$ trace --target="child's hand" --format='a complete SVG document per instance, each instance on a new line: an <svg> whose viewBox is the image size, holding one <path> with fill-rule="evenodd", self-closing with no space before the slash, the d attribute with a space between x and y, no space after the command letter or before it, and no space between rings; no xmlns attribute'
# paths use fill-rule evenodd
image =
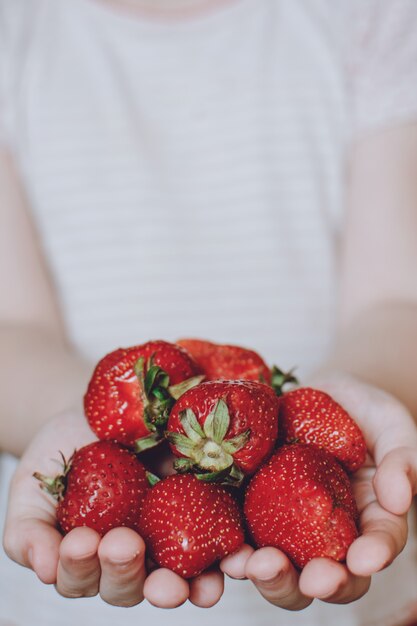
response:
<svg viewBox="0 0 417 626"><path fill-rule="evenodd" d="M336 377L312 384L329 392L346 407L360 424L375 462L371 459L353 478L355 493L361 515L361 536L350 546L346 566L327 559L316 559L310 562L299 575L282 552L274 548L264 548L256 551L245 545L235 554L224 558L220 569L235 578L250 577L265 598L278 606L294 610L303 609L315 597L334 603L353 601L365 593L370 585L370 576L390 563L401 551L406 541L407 529L405 514L410 507L412 494L416 492L417 474L417 430L406 409L391 396L349 377ZM32 476L34 469L51 475L58 470L52 459L56 458L58 449L68 456L77 448L96 439L82 418L73 414L65 414L47 424L25 452L12 484L5 536L5 547L10 557L35 571L43 582L55 584L61 595L76 597L100 594L104 600L112 604L126 606L138 603L145 597L153 604L160 607L176 607L188 598L197 606L211 606L219 600L223 591L223 576L217 569L210 570L193 580L186 581L167 569L155 569L146 577L143 540L134 531L124 528L113 529L102 540L93 530L86 528L73 529L64 539L55 528L54 504L39 488Z"/></svg>
<svg viewBox="0 0 417 626"><path fill-rule="evenodd" d="M81 597L99 594L108 603L120 606L129 606L139 603L145 597L156 606L166 608L179 606L188 598L196 605L206 607L215 604L221 597L223 590L223 574L217 569L212 569L189 581L166 569L155 569L147 576L145 565L145 545L140 536L129 528L115 528L102 538L93 530L85 527L74 529L63 538L56 528L55 509L52 499L42 492L36 480L32 476L34 469L48 476L58 473L59 468L53 459L58 459L60 449L68 459L76 447L80 448L96 439L83 418L75 413L68 413L59 416L44 426L23 455L12 484L4 540L6 552L15 561L34 570L43 583L55 584L58 592L65 597Z"/></svg>
<svg viewBox="0 0 417 626"><path fill-rule="evenodd" d="M351 546L348 552L346 566L328 559L313 559L299 575L285 555L277 549L269 547L253 551L248 546L238 553L225 558L221 563L221 570L235 578L248 577L253 581L262 595L273 604L288 609L296 610L306 607L315 597L333 603L345 603L353 601L362 596L369 588L371 575L386 567L401 551L406 543L407 533L406 514L411 505L412 497L417 491L417 428L405 407L391 396L350 376L335 375L330 378L310 381L311 385L328 392L348 410L362 428L370 453L366 465L352 477L354 491L360 513L360 536Z"/></svg>

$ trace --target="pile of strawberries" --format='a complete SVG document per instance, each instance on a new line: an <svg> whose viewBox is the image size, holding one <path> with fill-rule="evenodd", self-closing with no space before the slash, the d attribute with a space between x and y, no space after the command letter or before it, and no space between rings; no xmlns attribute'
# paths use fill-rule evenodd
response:
<svg viewBox="0 0 417 626"><path fill-rule="evenodd" d="M76 451L69 461L64 460L63 474L50 478L34 473L42 487L57 499L57 522L63 534L78 526L89 526L103 535L113 527L126 526L138 531L145 540L149 556L160 566L167 567L186 578L195 576L248 541L259 547L274 546L284 551L296 566L301 568L313 557L328 557L343 562L349 546L358 534L358 514L348 474L357 470L365 461L366 445L360 429L344 409L324 392L310 388L296 388L284 393L283 385L297 383L291 373L285 374L275 367L271 370L256 352L238 347L185 338L174 344L163 341L151 341L139 346L116 350L103 358L96 367L84 398L86 418L99 440ZM173 473L161 479L148 469L168 446L174 456Z"/></svg>

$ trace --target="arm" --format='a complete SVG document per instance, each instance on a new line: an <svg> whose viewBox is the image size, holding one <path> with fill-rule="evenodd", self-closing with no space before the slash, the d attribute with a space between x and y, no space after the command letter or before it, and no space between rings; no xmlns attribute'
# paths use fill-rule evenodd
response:
<svg viewBox="0 0 417 626"><path fill-rule="evenodd" d="M358 421L364 433L371 455L365 467L354 475L353 485L361 516L361 536L352 544L347 557L347 566L324 559L313 559L299 576L283 554L274 548L261 548L238 562L235 556L224 559L222 569L233 577L249 576L266 599L278 606L293 610L305 607L315 597L331 603L351 602L364 594L369 587L371 575L387 566L403 550L407 535L406 513L417 490L417 430L409 412L417 416L417 395L415 383L417 368L417 125L408 125L366 137L353 150L349 175L349 195L341 258L338 331L332 351L309 382L333 395Z"/></svg>
<svg viewBox="0 0 417 626"><path fill-rule="evenodd" d="M323 365L323 371L340 370L348 372L393 394L417 417L417 394L415 388L415 380L417 369L417 259L417 124L384 132L362 141L354 150L350 173L350 191L342 259L342 275L340 295L339 330L332 352Z"/></svg>
<svg viewBox="0 0 417 626"><path fill-rule="evenodd" d="M4 151L0 151L0 289L3 296L0 300L0 369L2 373L0 380L0 449L16 455L20 455L41 425L53 415L74 404L78 406L88 380L90 365L70 347L65 337L64 330L53 288L40 252L33 226L30 222L23 193L11 157Z"/></svg>

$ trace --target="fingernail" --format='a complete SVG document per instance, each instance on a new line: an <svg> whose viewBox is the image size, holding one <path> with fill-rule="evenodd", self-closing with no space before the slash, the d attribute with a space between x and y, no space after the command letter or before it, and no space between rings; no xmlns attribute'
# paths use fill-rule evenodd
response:
<svg viewBox="0 0 417 626"><path fill-rule="evenodd" d="M135 553L124 559L116 559L112 558L111 560L112 564L123 566L128 565L134 562L137 557L139 556L140 552L140 550L135 552Z"/></svg>
<svg viewBox="0 0 417 626"><path fill-rule="evenodd" d="M268 583L274 583L278 581L281 578L282 574L282 570L279 570L278 572L271 576L266 577L257 577L256 581L263 584Z"/></svg>
<svg viewBox="0 0 417 626"><path fill-rule="evenodd" d="M128 559L120 560L116 559L112 559L111 562L112 565L119 566L128 566L135 560L131 558Z"/></svg>

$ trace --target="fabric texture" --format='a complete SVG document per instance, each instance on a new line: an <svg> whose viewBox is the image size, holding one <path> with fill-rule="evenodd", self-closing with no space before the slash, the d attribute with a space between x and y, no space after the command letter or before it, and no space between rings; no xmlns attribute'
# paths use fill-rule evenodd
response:
<svg viewBox="0 0 417 626"><path fill-rule="evenodd" d="M394 0L387 2L380 0L368 0L364 2L352 2L352 35L347 57L347 68L353 99L353 131L358 135L392 124L415 120L417 108L417 38L415 28L417 21L417 3L412 0Z"/></svg>

